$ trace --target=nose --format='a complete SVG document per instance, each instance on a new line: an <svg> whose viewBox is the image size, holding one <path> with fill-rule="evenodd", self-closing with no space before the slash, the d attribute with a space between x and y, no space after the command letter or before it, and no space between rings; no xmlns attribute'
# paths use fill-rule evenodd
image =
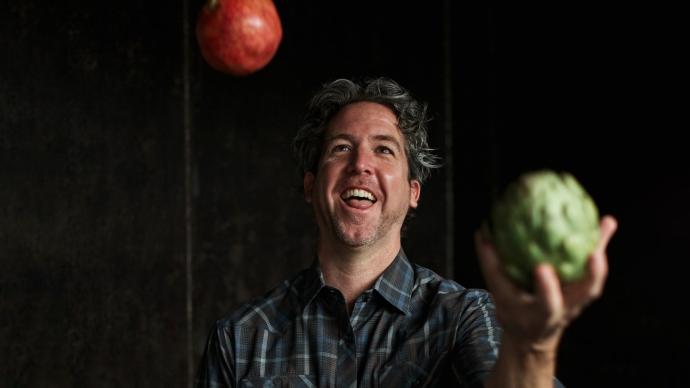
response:
<svg viewBox="0 0 690 388"><path fill-rule="evenodd" d="M358 147L351 154L348 169L351 173L359 175L360 174L371 174L373 169L373 157L372 153L362 148Z"/></svg>

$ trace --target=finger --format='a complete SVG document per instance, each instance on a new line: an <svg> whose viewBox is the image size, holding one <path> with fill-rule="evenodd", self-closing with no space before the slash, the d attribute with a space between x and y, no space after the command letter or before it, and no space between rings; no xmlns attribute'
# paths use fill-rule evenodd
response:
<svg viewBox="0 0 690 388"><path fill-rule="evenodd" d="M564 302L559 279L553 267L547 264L539 264L534 270L535 293L540 301L541 301L550 315L554 316L559 314L563 309Z"/></svg>
<svg viewBox="0 0 690 388"><path fill-rule="evenodd" d="M589 289L586 295L587 299L592 300L597 298L602 294L605 282L608 275L608 259L605 250L600 250L595 252L589 260L588 265L587 276L589 285Z"/></svg>
<svg viewBox="0 0 690 388"><path fill-rule="evenodd" d="M617 220L613 216L607 215L602 218L600 225L600 239L597 245L596 251L605 251L607 246L618 227Z"/></svg>
<svg viewBox="0 0 690 388"><path fill-rule="evenodd" d="M586 286L586 291L583 296L584 302L588 303L592 300L598 298L602 293L608 273L608 260L606 252L606 248L617 228L617 222L614 217L607 215L602 218L600 229L601 237L597 247L589 259L585 284Z"/></svg>
<svg viewBox="0 0 690 388"><path fill-rule="evenodd" d="M579 280L565 284L563 288L564 304L566 309L579 308L583 308L602 295L608 272L608 266L605 254L600 252L592 255L587 263L588 267L585 276Z"/></svg>
<svg viewBox="0 0 690 388"><path fill-rule="evenodd" d="M606 252L607 245L617 229L617 220L611 216L604 216L602 219L600 229L601 236L596 249L588 259L585 275L581 280L565 285L563 290L565 298L565 302L567 306L585 306L602 295L608 273L608 260Z"/></svg>

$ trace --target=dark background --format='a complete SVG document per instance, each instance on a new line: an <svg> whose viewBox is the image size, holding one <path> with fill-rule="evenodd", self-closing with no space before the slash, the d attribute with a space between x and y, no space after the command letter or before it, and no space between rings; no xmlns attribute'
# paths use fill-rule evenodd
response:
<svg viewBox="0 0 690 388"><path fill-rule="evenodd" d="M115 2L29 0L0 4L0 343L0 387L188 387L211 324L245 300L265 291L312 261L315 232L309 208L301 200L289 143L303 115L308 98L324 81L351 76L389 76L429 103L433 116L429 138L447 163L424 187L421 204L403 243L410 258L469 287L483 287L470 240L496 192L518 173L544 167L573 172L598 202L601 212L616 215L621 228L610 244L610 275L605 294L567 331L560 350L558 377L571 387L638 386L682 387L690 383L685 370L690 342L685 292L690 189L686 143L680 139L689 126L681 111L687 109L680 59L688 43L681 43L678 10L575 4L510 7L486 2L406 2L392 1L306 2L275 0L285 29L283 41L273 61L264 70L243 79L214 72L200 58L193 28L202 1L143 2L130 0Z"/></svg>

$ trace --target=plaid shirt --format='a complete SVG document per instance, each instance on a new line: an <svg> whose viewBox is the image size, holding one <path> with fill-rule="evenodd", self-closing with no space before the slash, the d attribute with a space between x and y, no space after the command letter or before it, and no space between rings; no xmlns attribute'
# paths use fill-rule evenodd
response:
<svg viewBox="0 0 690 388"><path fill-rule="evenodd" d="M348 314L343 295L336 289L325 285L318 263L305 270L259 299L241 308L225 319L219 320L210 335L197 378L197 387L353 387L480 386L497 358L500 330L495 321L494 306L486 291L467 289L425 268L411 264L401 251L392 263L377 280L374 286L356 299L352 312Z"/></svg>

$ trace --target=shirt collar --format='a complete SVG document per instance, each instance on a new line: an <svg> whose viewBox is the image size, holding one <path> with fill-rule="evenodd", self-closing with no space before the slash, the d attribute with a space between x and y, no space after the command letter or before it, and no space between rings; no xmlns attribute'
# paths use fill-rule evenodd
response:
<svg viewBox="0 0 690 388"><path fill-rule="evenodd" d="M384 271L374 284L373 289L389 303L404 314L409 314L409 308L412 290L414 283L414 269L401 248L393 261ZM306 308L314 299L321 289L326 285L317 259L311 265L306 271L301 288L300 297L303 308Z"/></svg>
<svg viewBox="0 0 690 388"><path fill-rule="evenodd" d="M414 283L414 270L411 264L408 260L403 250L401 249L394 260L377 280L373 288L387 301L405 315L409 314L409 308L412 290Z"/></svg>
<svg viewBox="0 0 690 388"><path fill-rule="evenodd" d="M298 287L300 300L303 308L304 309L312 302L321 289L326 285L319 264L318 259L315 259L310 267L305 271L301 287Z"/></svg>

